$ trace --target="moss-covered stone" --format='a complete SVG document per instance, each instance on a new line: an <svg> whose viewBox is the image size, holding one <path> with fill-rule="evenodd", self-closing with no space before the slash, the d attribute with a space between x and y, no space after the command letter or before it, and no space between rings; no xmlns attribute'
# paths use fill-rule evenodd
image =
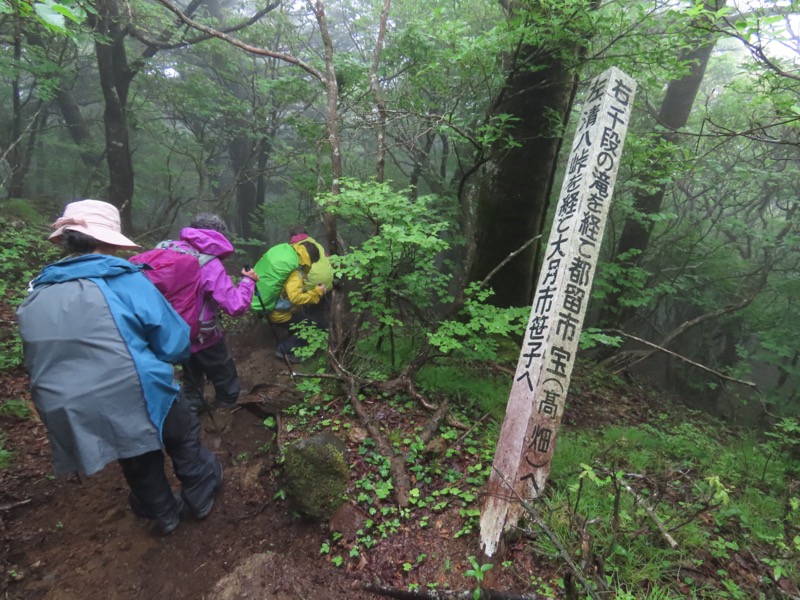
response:
<svg viewBox="0 0 800 600"><path fill-rule="evenodd" d="M285 471L287 483L287 492L291 500L300 512L313 518L323 520L328 519L343 502L349 479L349 469L345 456L346 449L343 441L328 432L289 445L285 451Z"/></svg>

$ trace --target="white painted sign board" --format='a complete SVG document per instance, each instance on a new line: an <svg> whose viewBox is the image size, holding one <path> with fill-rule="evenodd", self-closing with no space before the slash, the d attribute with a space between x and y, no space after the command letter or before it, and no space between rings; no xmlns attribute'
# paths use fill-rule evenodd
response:
<svg viewBox="0 0 800 600"><path fill-rule="evenodd" d="M517 497L527 501L538 497L546 483L577 349L632 108L636 82L618 69L611 67L590 84L571 150L519 359L481 512L481 546L486 557L494 556L504 532L516 525L522 509Z"/></svg>

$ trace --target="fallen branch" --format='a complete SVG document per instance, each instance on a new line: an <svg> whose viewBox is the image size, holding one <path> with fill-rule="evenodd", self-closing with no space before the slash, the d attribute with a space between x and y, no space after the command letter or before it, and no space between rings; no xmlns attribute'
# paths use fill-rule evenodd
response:
<svg viewBox="0 0 800 600"><path fill-rule="evenodd" d="M721 373L656 344L616 329L606 329L604 332L617 334L630 339L634 340L655 350L665 353L722 379L750 387L757 387L756 383L727 376ZM640 362L654 353L652 352L639 352L639 358L624 367L627 368L638 362Z"/></svg>
<svg viewBox="0 0 800 600"><path fill-rule="evenodd" d="M308 374L296 371L293 371L293 375L296 377L305 378L312 378L329 379L341 381L344 379L339 375L322 373Z"/></svg>
<svg viewBox="0 0 800 600"><path fill-rule="evenodd" d="M532 505L522 499L511 484L507 480L504 475L495 469L501 479L521 506L539 527L548 537L558 550L561 556L584 588L586 594L593 600L599 600L598 596L593 589L579 565L577 565L561 542L557 535L551 530L539 513Z"/></svg>
<svg viewBox="0 0 800 600"><path fill-rule="evenodd" d="M409 505L409 496L410 482L405 470L405 455L396 455L391 445L370 417L358 397L358 392L354 381L351 377L348 381L348 396L355 412L376 444L381 454L390 459L390 473L393 482L395 498L399 507L404 508Z"/></svg>
<svg viewBox="0 0 800 600"><path fill-rule="evenodd" d="M29 504L33 500L29 499L19 501L3 505L0 505L0 512L6 512L15 508Z"/></svg>
<svg viewBox="0 0 800 600"><path fill-rule="evenodd" d="M454 428L466 431L469 427L457 419L452 414L448 412L446 419L447 424Z"/></svg>
<svg viewBox="0 0 800 600"><path fill-rule="evenodd" d="M487 412L468 429L456 442L455 446L458 446L464 439L468 435L482 422L491 414Z"/></svg>
<svg viewBox="0 0 800 600"><path fill-rule="evenodd" d="M368 584L363 588L368 592L400 600L471 600L475 599L474 590L461 591L443 590L410 591L392 587L385 587L372 584ZM535 593L528 593L520 594L490 589L480 589L479 600L545 600L546 597Z"/></svg>
<svg viewBox="0 0 800 600"><path fill-rule="evenodd" d="M621 478L617 478L625 490L632 494L637 503L644 509L655 524L668 544L674 549L678 548L678 544L668 532L660 519L653 510L636 491L632 489L630 485ZM600 470L609 475L612 475L611 471L598 463Z"/></svg>
<svg viewBox="0 0 800 600"><path fill-rule="evenodd" d="M448 400L443 400L437 409L427 421L420 435L420 440L425 444L431 441L431 440L439 428L446 415L448 414L449 404Z"/></svg>

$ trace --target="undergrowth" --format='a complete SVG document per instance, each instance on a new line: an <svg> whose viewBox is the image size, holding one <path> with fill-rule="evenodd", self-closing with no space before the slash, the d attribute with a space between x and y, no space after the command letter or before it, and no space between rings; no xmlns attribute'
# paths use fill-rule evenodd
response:
<svg viewBox="0 0 800 600"><path fill-rule="evenodd" d="M4 214L0 218L0 313L13 320L13 313L26 296L28 283L36 276L43 266L56 258L58 254L58 248L47 241L47 231L42 221L31 208L24 203L17 204L8 202L4 206ZM14 368L22 365L22 346L16 327L3 327L0 331L0 370Z"/></svg>
<svg viewBox="0 0 800 600"><path fill-rule="evenodd" d="M590 429L561 429L546 495L535 501L550 535L532 521L524 525L528 540L519 552L529 553L541 567L555 574L552 579L520 570L516 577L528 581L529 589L581 598L648 599L770 598L779 590L795 590L800 580L797 564L800 554L800 468L792 456L800 439L797 421L786 419L766 437L730 430L700 414L680 408L652 417L647 424L598 424ZM464 365L460 368L435 365L423 371L417 382L431 398L449 396L459 418L473 428L466 432L443 424L431 444L422 444L418 436L427 415L409 397L363 397L397 452L408 453L407 469L412 483L410 507L400 510L393 501L388 459L380 454L346 403L317 384L305 383L315 400L289 409L285 427L290 436L327 430L346 438L354 451L352 485L348 496L368 517L356 540L348 541L334 531L319 549L336 566L356 568L362 556L377 551L401 531L429 529L434 522L458 522L447 533L477 547L481 493L490 471L501 420L494 413L508 392L501 379ZM575 387L603 391L601 402L613 401L632 393L612 378L586 383L598 374L589 372L577 377ZM407 585L411 590L440 583L418 579L419 565L410 559L405 565ZM570 569L564 564L562 551L569 553L589 580L589 590L574 582ZM502 568L515 569L515 560L503 562ZM449 557L467 566L467 557Z"/></svg>

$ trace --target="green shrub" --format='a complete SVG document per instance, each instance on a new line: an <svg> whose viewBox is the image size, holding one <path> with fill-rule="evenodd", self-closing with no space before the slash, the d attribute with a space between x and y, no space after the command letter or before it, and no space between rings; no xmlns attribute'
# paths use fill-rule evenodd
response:
<svg viewBox="0 0 800 600"><path fill-rule="evenodd" d="M10 416L25 420L31 416L32 412L26 401L21 399L8 399L0 404L0 415Z"/></svg>
<svg viewBox="0 0 800 600"><path fill-rule="evenodd" d="M13 312L26 296L28 283L36 276L43 266L52 261L59 255L57 247L48 242L46 232L42 226L35 224L35 220L25 220L4 216L0 217L0 313ZM0 329L0 370L14 368L22 365L22 347L16 327ZM32 212L32 208L23 210L18 205L14 212L26 214ZM18 204L22 201L14 201Z"/></svg>

